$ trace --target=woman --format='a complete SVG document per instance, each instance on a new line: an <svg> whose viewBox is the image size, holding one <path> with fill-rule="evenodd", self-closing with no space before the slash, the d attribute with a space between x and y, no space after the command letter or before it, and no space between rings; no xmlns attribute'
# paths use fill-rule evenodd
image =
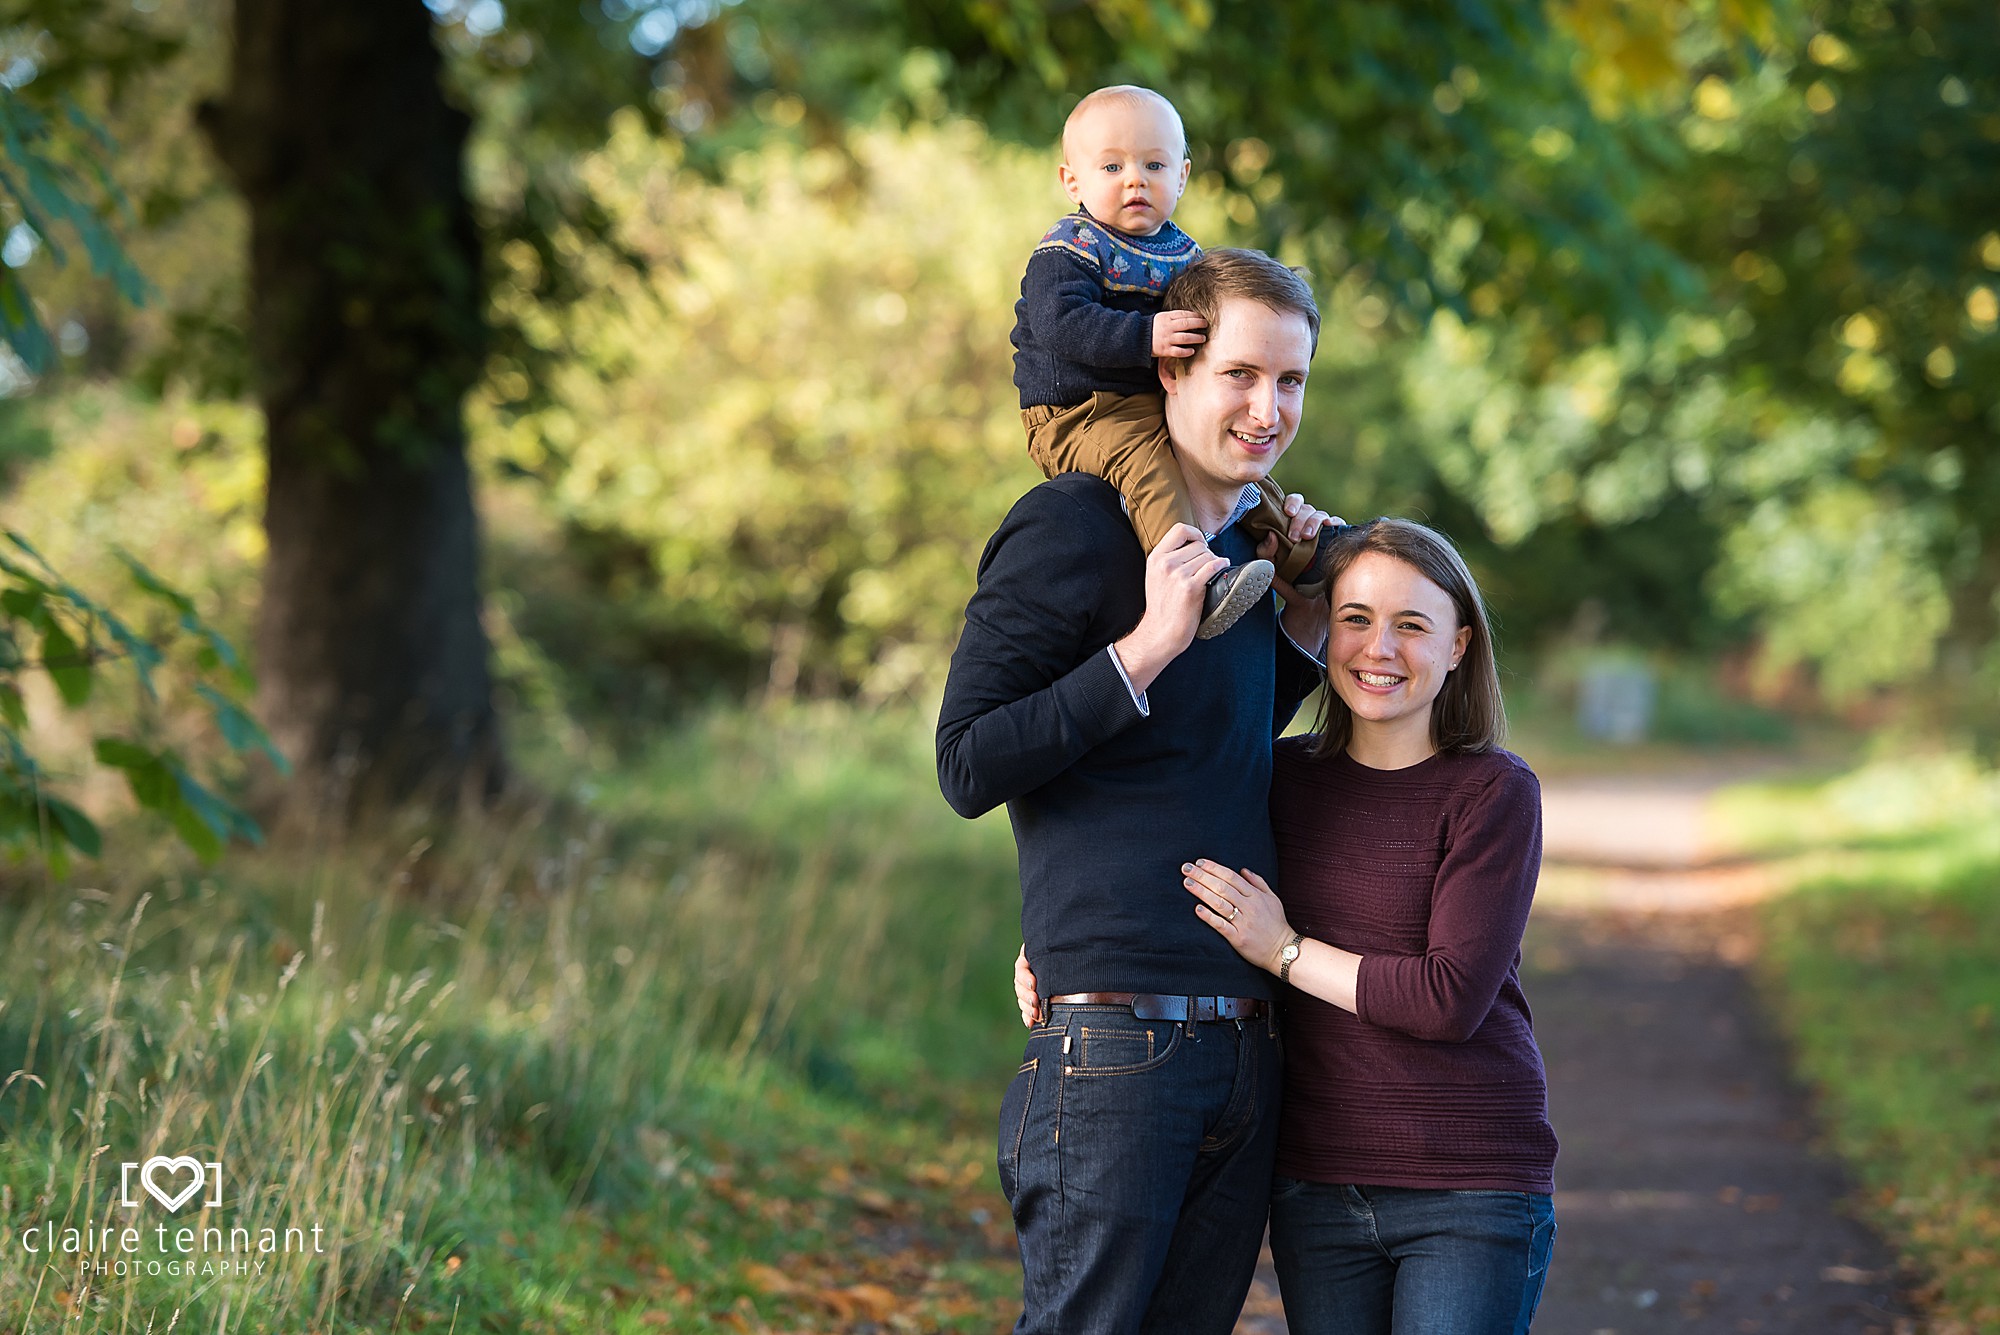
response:
<svg viewBox="0 0 2000 1335"><path fill-rule="evenodd" d="M1282 899L1257 872L1202 861L1183 868L1197 915L1247 959L1288 981L1285 1088L1270 1232L1289 1327L1297 1335L1506 1335L1529 1330L1542 1288L1555 1231L1551 1202L1556 1143L1546 1115L1546 1081L1518 976L1519 948L1540 864L1540 804L1537 780L1521 759L1499 748L1505 721L1487 618L1473 578L1447 539L1417 524L1382 518L1344 533L1334 557L1327 700L1318 732L1278 743L1270 802ZM1016 970L1025 1015L1035 999L1025 961Z"/></svg>

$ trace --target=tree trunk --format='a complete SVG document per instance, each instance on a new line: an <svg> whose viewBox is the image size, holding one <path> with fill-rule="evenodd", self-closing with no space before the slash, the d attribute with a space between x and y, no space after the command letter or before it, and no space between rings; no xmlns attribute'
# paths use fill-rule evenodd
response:
<svg viewBox="0 0 2000 1335"><path fill-rule="evenodd" d="M267 563L256 643L263 720L300 772L286 805L338 800L343 816L380 801L492 791L500 775L500 751L478 590L477 529L470 493L461 402L480 370L485 334L479 244L462 177L468 117L445 102L429 13L414 0L236 0L231 87L203 110L204 129L249 204L251 352L268 431Z"/></svg>

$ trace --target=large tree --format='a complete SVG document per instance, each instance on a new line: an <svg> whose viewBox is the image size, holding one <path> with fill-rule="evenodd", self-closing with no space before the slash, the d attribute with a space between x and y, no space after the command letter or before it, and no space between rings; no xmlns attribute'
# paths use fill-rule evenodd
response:
<svg viewBox="0 0 2000 1335"><path fill-rule="evenodd" d="M203 123L249 208L249 340L268 433L267 564L257 643L265 721L305 776L330 781L365 775L363 789L401 797L419 783L488 787L498 776L500 750L477 586L477 540L460 403L480 372L484 348L480 242L463 182L468 116L444 100L431 16L418 5L355 5L342 0L237 0L230 88L204 109Z"/></svg>

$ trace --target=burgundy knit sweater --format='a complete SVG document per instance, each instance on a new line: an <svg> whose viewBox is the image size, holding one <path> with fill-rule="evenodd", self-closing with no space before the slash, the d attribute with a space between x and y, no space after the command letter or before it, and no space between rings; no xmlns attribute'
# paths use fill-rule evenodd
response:
<svg viewBox="0 0 2000 1335"><path fill-rule="evenodd" d="M1276 887L1295 931L1362 955L1357 990L1358 1016L1294 989L1286 996L1286 1074L1277 1171L1309 1181L1423 1188L1552 1191L1556 1140L1547 1116L1545 1075L1519 979L1519 947L1540 869L1541 794L1534 773L1512 753L1441 754L1403 770L1373 771L1343 754L1319 761L1309 758L1312 737L1278 742L1270 802L1278 852Z"/></svg>

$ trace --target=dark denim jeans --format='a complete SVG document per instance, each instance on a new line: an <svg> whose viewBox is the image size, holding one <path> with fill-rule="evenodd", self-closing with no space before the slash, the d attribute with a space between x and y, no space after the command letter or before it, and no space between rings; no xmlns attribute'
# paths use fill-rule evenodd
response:
<svg viewBox="0 0 2000 1335"><path fill-rule="evenodd" d="M1433 1190L1311 1183L1278 1176L1273 1189L1270 1238L1288 1325L1294 1335L1521 1335L1530 1329L1546 1277L1555 1231L1551 1197L1523 1192Z"/></svg>
<svg viewBox="0 0 2000 1335"><path fill-rule="evenodd" d="M1093 1006L1056 1006L1048 1023L1031 1031L1021 1067L1001 1104L999 1174L1013 1212L1024 1266L1024 1307L1016 1335L1132 1335L1141 1332L1229 1335L1252 1280L1267 1212L1274 1154L1281 1059L1278 1039L1269 1020L1180 1023L1137 1019L1127 1009Z"/></svg>

